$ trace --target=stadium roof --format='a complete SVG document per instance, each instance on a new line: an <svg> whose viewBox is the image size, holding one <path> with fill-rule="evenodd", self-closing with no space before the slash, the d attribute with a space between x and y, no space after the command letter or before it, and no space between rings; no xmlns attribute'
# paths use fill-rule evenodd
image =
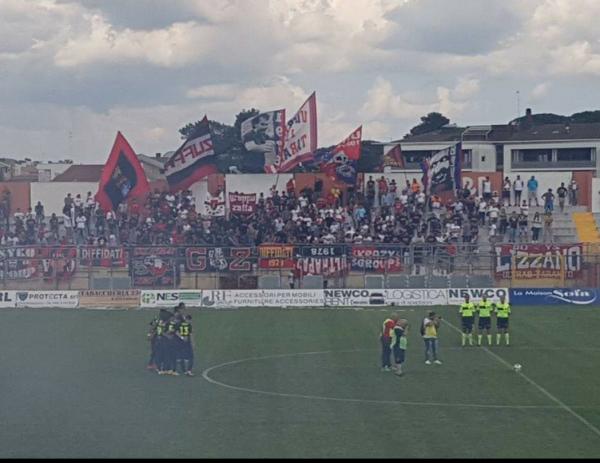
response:
<svg viewBox="0 0 600 463"><path fill-rule="evenodd" d="M100 179L104 165L95 165L82 164L78 165L72 165L65 171L57 176L52 180L55 182L98 182Z"/></svg>
<svg viewBox="0 0 600 463"><path fill-rule="evenodd" d="M464 128L452 127L444 127L431 132L413 136L409 135L390 143L434 143L460 141L462 136L464 141L500 142L519 142L523 141L532 142L536 141L540 142L562 140L600 140L600 123L580 123L578 124L558 124L522 125L520 126L507 124L486 126L472 126Z"/></svg>

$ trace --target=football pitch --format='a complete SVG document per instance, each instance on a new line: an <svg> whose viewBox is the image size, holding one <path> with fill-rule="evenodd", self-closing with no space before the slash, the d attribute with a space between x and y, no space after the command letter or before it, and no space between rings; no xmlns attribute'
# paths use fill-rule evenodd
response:
<svg viewBox="0 0 600 463"><path fill-rule="evenodd" d="M600 457L600 309L566 307L513 307L510 346L484 347L460 347L458 308L435 308L445 318L439 334L442 365L425 365L419 325L428 308L397 310L410 324L404 377L380 371L379 330L390 309L287 309L185 310L192 315L196 348L195 378L160 376L145 369L149 351L146 331L157 310L115 311L72 309L8 309L0 311L3 335L0 339L0 458L92 458L277 457L500 458ZM520 374L511 369L515 362L524 365Z"/></svg>

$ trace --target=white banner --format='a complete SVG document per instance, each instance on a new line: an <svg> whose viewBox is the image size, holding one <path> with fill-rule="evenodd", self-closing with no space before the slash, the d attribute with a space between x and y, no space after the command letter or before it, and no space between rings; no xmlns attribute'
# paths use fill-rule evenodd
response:
<svg viewBox="0 0 600 463"><path fill-rule="evenodd" d="M329 306L354 306L359 305L376 306L380 306L388 304L386 300L386 290L382 289L327 289L322 291L324 292L324 305Z"/></svg>
<svg viewBox="0 0 600 463"><path fill-rule="evenodd" d="M324 306L324 297L323 290L306 290L300 289L298 290L263 290L263 305L269 307L289 306L294 307Z"/></svg>
<svg viewBox="0 0 600 463"><path fill-rule="evenodd" d="M509 302L509 292L508 288L455 288L446 290L448 293L448 305L459 305L463 303L465 295L469 295L471 302L478 303L484 296L491 302L495 303L500 302L500 296L505 296L507 302Z"/></svg>
<svg viewBox="0 0 600 463"><path fill-rule="evenodd" d="M68 290L63 291L16 291L16 307L37 308L35 307L46 308L54 307L77 308L79 300L79 295L78 291Z"/></svg>
<svg viewBox="0 0 600 463"><path fill-rule="evenodd" d="M202 304L202 290L143 290L141 293L141 307L147 308L148 307L168 307L172 308L182 302L189 307L200 307Z"/></svg>
<svg viewBox="0 0 600 463"><path fill-rule="evenodd" d="M314 91L297 112L287 123L285 143L283 153L276 168L278 172L288 172L301 162L312 159L317 148L317 124L316 101L316 95Z"/></svg>
<svg viewBox="0 0 600 463"><path fill-rule="evenodd" d="M16 291L0 291L0 308L15 308L16 306Z"/></svg>
<svg viewBox="0 0 600 463"><path fill-rule="evenodd" d="M406 289L390 289L386 290L386 303L391 305L404 306L423 306L446 305L448 298L448 289Z"/></svg>

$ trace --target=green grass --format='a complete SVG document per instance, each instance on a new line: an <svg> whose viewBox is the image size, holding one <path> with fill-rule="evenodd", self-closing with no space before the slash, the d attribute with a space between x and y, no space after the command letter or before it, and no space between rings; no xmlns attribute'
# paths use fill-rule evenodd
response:
<svg viewBox="0 0 600 463"><path fill-rule="evenodd" d="M510 364L521 363L526 376L572 410L575 416L482 348L460 348L460 336L449 326L443 324L440 335L442 366L424 366L422 341L417 328L426 308L400 312L411 324L404 378L380 371L378 333L387 310L302 310L254 309L192 312L197 347L195 377L162 377L144 370L149 351L144 332L155 311L113 311L0 309L3 334L0 340L0 457L395 457L511 457L539 458L562 457L600 457L600 436L576 417L587 421L592 428L600 429L600 309L564 307L516 307L511 322L511 345L489 349ZM240 359L250 360L214 368L208 374L211 381L264 393L232 389L203 379L201 373L208 368ZM454 308L437 310L456 327L460 322ZM468 407L460 404L496 405L496 408ZM282 356L309 352L317 354Z"/></svg>

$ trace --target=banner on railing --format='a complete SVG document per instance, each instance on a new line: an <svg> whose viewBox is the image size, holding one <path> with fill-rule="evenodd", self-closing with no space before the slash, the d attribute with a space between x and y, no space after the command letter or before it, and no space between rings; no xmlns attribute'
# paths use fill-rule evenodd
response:
<svg viewBox="0 0 600 463"><path fill-rule="evenodd" d="M290 245L262 245L258 247L259 253L259 268L264 269L282 269L289 270L294 268L295 264L295 257L294 246Z"/></svg>
<svg viewBox="0 0 600 463"><path fill-rule="evenodd" d="M246 247L229 248L225 247L187 247L185 250L185 268L186 272L251 272L257 259L252 248Z"/></svg>
<svg viewBox="0 0 600 463"><path fill-rule="evenodd" d="M346 249L344 245L314 245L310 246L303 246L298 248L295 267L301 277L309 275L338 276L346 273L349 269L348 261L346 253Z"/></svg>
<svg viewBox="0 0 600 463"><path fill-rule="evenodd" d="M401 272L403 267L402 264L402 253L403 249L396 246L384 245L379 246L359 245L352 245L350 248L350 257L351 261L350 266L352 271L384 273L391 272Z"/></svg>
<svg viewBox="0 0 600 463"><path fill-rule="evenodd" d="M28 246L26 247L8 247L0 249L0 279L5 280L21 280L38 279L42 278L47 281L68 280L72 277L76 270L77 266L77 247L49 246Z"/></svg>
<svg viewBox="0 0 600 463"><path fill-rule="evenodd" d="M133 286L138 287L172 287L176 286L178 282L177 255L177 248L173 247L134 247L132 251L130 272L133 280Z"/></svg>
<svg viewBox="0 0 600 463"><path fill-rule="evenodd" d="M550 279L567 278L579 278L581 274L583 257L583 244L561 244L557 245L547 244L528 244L518 245L504 244L495 247L496 256L495 271L496 278L503 279L513 278L520 279L535 279L546 278Z"/></svg>
<svg viewBox="0 0 600 463"><path fill-rule="evenodd" d="M86 267L125 267L127 261L125 249L122 247L112 247L90 246L83 246L79 248L79 255L80 265Z"/></svg>

